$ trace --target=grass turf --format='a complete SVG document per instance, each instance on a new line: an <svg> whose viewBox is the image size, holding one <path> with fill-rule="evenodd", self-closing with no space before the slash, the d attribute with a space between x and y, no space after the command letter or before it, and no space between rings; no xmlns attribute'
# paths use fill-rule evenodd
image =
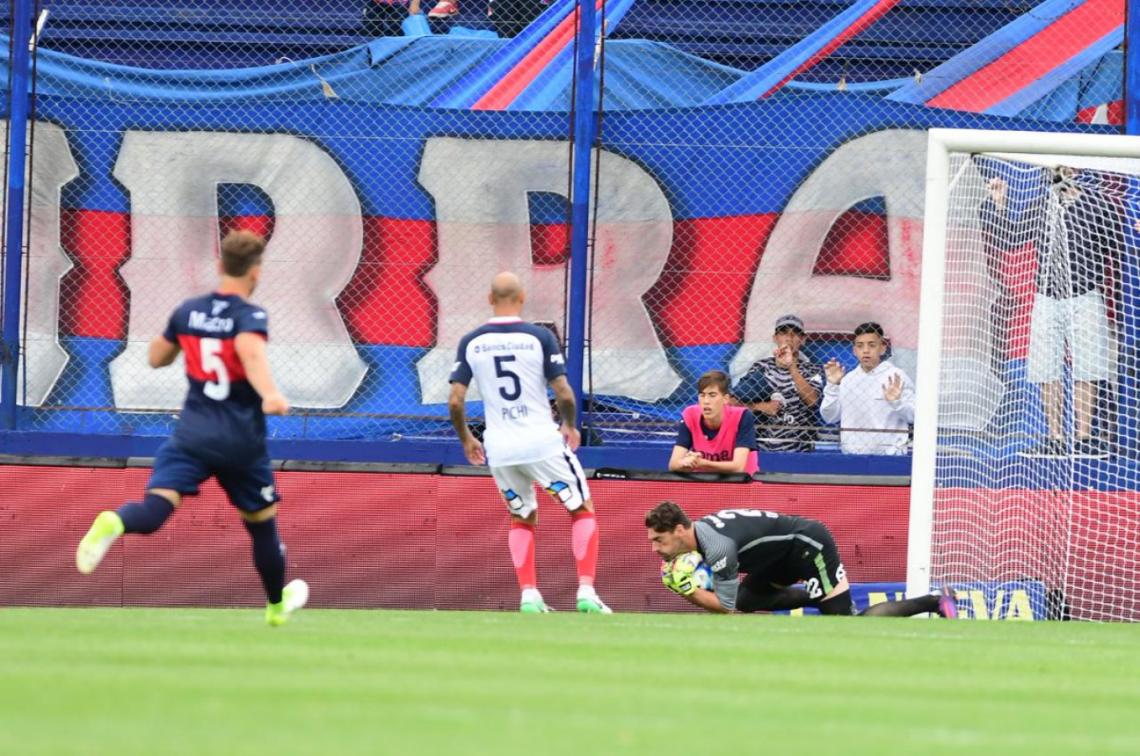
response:
<svg viewBox="0 0 1140 756"><path fill-rule="evenodd" d="M878 753L896 752L1133 753L1140 751L1140 626L1118 625L684 615L613 615L360 611L305 611L281 629L266 628L256 610L152 609L9 609L0 609L0 753L265 753L522 754L767 752Z"/></svg>

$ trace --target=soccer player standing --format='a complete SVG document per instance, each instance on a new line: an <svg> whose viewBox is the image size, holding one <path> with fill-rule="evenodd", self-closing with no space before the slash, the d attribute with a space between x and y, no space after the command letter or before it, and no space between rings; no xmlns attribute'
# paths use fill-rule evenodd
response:
<svg viewBox="0 0 1140 756"><path fill-rule="evenodd" d="M462 338L450 380L449 415L470 464L488 464L510 513L509 549L521 591L520 610L526 614L550 611L537 588L535 561L535 527L538 521L535 482L566 507L572 518L571 540L578 575L577 610L586 613L612 613L594 590L599 538L594 511L584 473L574 453L581 440L575 425L576 400L565 376L565 363L555 337L548 328L521 320L525 294L518 276L504 271L493 278L489 300L494 317ZM485 448L467 426L465 412L466 391L473 379L485 404ZM562 427L553 422L547 395L547 384L553 389Z"/></svg>
<svg viewBox="0 0 1140 756"><path fill-rule="evenodd" d="M245 230L228 234L221 243L220 284L215 292L185 301L172 313L165 332L151 341L147 360L152 368L168 367L182 351L190 387L172 437L159 447L143 501L124 504L118 510L100 512L77 548L76 565L83 575L94 571L115 541L125 533L151 534L160 528L185 496L198 494L200 483L213 476L241 515L252 542L254 563L267 594L266 622L273 627L284 624L292 613L306 603L309 591L306 581L296 579L285 585L285 559L276 524L278 497L267 451L265 415L285 415L289 403L276 387L267 358L268 321L265 310L246 301L258 284L265 245L263 238Z"/></svg>
<svg viewBox="0 0 1140 756"><path fill-rule="evenodd" d="M717 613L769 611L815 606L824 615L851 615L853 611L850 588L835 541L824 524L811 519L752 509L725 509L693 522L676 502L663 501L647 513L645 521L652 549L667 562L686 552L699 551L712 572L714 590L701 589L691 579L679 585L666 581L666 586L701 608ZM942 594L876 604L863 611L859 616L909 616L932 611L950 619L958 616L953 593L944 585ZM737 581L740 573L747 574L743 581Z"/></svg>

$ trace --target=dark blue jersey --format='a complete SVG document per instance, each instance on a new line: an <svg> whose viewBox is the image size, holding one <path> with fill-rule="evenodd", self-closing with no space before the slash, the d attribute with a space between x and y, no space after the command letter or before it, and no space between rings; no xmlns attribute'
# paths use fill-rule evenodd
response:
<svg viewBox="0 0 1140 756"><path fill-rule="evenodd" d="M180 346L184 356L189 389L173 438L179 446L204 458L238 465L265 454L266 425L259 395L249 382L235 348L235 339L239 333L256 333L268 339L268 320L265 310L248 302L238 295L217 293L186 300L174 312L163 335L165 339Z"/></svg>

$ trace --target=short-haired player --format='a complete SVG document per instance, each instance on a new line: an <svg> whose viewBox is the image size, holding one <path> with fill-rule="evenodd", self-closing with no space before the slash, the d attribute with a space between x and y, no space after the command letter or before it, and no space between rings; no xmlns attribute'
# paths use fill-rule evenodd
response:
<svg viewBox="0 0 1140 756"><path fill-rule="evenodd" d="M538 521L535 483L565 507L571 516L571 540L579 583L576 604L578 611L589 613L611 613L594 589L599 540L597 524L587 482L574 452L580 442L574 395L565 376L565 361L553 333L548 328L520 319L526 295L518 275L504 271L493 278L489 299L494 317L464 336L458 346L456 363L450 377L449 415L471 464L488 464L511 517L508 545L521 592L520 610L530 614L550 611L537 587L535 560L535 527ZM475 382L484 405L486 427L482 444L467 427L465 407L468 385ZM562 426L554 424L547 394L548 385L553 391Z"/></svg>

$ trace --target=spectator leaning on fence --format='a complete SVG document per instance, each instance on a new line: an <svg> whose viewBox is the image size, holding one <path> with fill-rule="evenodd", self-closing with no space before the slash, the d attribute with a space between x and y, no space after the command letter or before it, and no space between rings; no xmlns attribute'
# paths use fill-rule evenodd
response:
<svg viewBox="0 0 1140 756"><path fill-rule="evenodd" d="M834 358L825 365L827 380L820 412L825 422L841 424L840 439L843 453L892 455L905 454L907 450L909 425L913 423L915 394L912 381L888 360L883 360L886 348L882 327L878 323L868 322L855 327L853 351L860 365L846 376L843 366ZM897 433L882 432L896 429Z"/></svg>
<svg viewBox="0 0 1140 756"><path fill-rule="evenodd" d="M803 321L795 314L782 315L776 322L773 339L775 346L773 357L758 360L730 391L735 399L753 411L757 428L757 445L760 450L777 451L812 451L818 434L816 408L823 385L822 369L801 356L800 351L805 339Z"/></svg>
<svg viewBox="0 0 1140 756"><path fill-rule="evenodd" d="M999 176L988 181L989 198L981 204L979 215L991 259L1032 241L1037 253L1036 291L1031 314L1026 371L1029 382L1040 386L1048 437L1020 452L1021 456L1106 458L1110 453L1104 440L1093 436L1093 421L1099 385L1113 379L1113 343L1103 292L1108 285L1109 271L1118 264L1124 245L1124 218L1122 209L1101 192L1090 191L1079 170L1061 165L1056 170L1041 169L1037 195L1016 219L1010 212L1007 181ZM1064 369L1066 346L1070 357L1073 392L1074 438L1069 442L1064 421Z"/></svg>
<svg viewBox="0 0 1140 756"><path fill-rule="evenodd" d="M755 473L758 468L754 425L746 409L728 404L729 377L722 371L712 370L702 375L698 382L698 404L684 408L675 444L669 464L669 470L675 472Z"/></svg>

